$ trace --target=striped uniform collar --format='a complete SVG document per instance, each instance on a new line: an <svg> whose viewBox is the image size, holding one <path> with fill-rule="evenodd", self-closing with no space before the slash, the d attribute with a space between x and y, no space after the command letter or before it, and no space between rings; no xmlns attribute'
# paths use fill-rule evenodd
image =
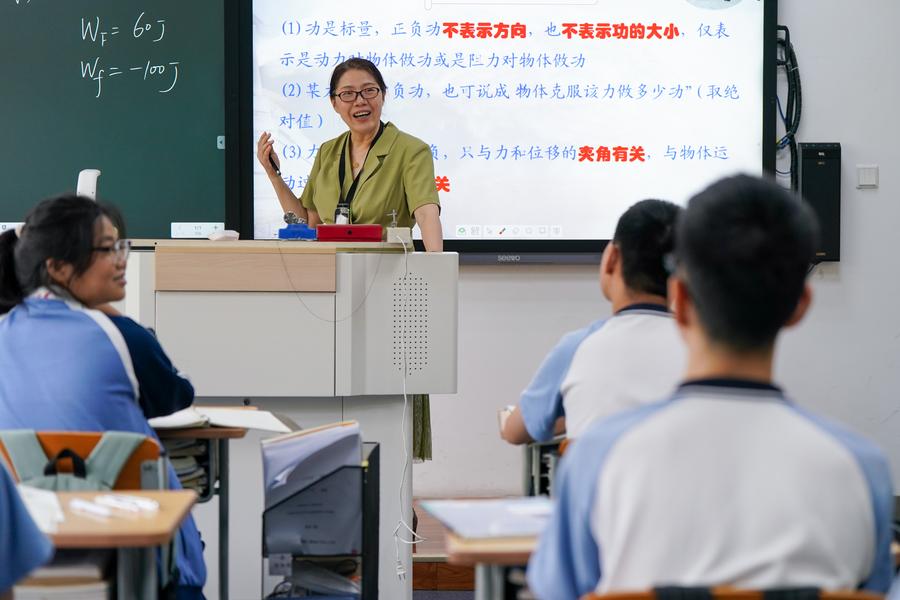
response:
<svg viewBox="0 0 900 600"><path fill-rule="evenodd" d="M41 286L28 295L28 299L49 300L61 300L72 308L83 309L87 308L64 288L57 286Z"/></svg>
<svg viewBox="0 0 900 600"><path fill-rule="evenodd" d="M59 296L47 287L43 286L36 289L30 294L28 296L29 299L59 299Z"/></svg>
<svg viewBox="0 0 900 600"><path fill-rule="evenodd" d="M697 395L711 395L720 396L724 395L787 400L782 389L772 383L758 380L752 380L735 377L718 377L687 380L681 383L677 389L676 396Z"/></svg>
<svg viewBox="0 0 900 600"><path fill-rule="evenodd" d="M650 313L671 316L671 314L667 306L662 304L650 303L635 303L624 307L615 313L616 316L626 314L634 313L645 314Z"/></svg>

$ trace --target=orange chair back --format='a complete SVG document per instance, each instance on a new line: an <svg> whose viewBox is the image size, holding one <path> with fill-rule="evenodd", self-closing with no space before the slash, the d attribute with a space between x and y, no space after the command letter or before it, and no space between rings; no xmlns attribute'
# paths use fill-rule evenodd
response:
<svg viewBox="0 0 900 600"><path fill-rule="evenodd" d="M57 455L61 451L68 448L82 458L87 458L102 436L101 432L59 432L45 431L36 433L38 440L47 456L51 458ZM135 450L123 467L114 485L114 489L123 490L134 490L141 489L141 466L144 462L157 460L161 453L160 447L157 441L148 436ZM18 476L14 469L12 461L4 444L0 440L0 455L5 460L11 474L18 482ZM71 472L71 465L68 460L60 465L60 472Z"/></svg>

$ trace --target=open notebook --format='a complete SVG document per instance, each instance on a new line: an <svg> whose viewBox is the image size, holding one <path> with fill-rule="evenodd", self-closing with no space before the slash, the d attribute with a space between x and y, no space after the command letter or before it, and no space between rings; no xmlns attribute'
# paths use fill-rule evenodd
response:
<svg viewBox="0 0 900 600"><path fill-rule="evenodd" d="M209 425L224 427L236 427L283 433L289 433L295 430L297 426L291 427L280 418L267 411L259 410L249 410L238 408L228 408L197 406L191 406L187 408L167 416L150 419L149 424L155 429L176 429L198 427Z"/></svg>

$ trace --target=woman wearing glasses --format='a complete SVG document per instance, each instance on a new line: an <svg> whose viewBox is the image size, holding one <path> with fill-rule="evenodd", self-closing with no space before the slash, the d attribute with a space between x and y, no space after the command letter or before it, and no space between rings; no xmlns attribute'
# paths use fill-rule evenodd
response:
<svg viewBox="0 0 900 600"><path fill-rule="evenodd" d="M348 127L349 131L321 145L300 199L296 198L279 174L279 162L273 147L274 141L269 133L262 133L257 145L257 157L268 175L284 211L307 219L311 227L324 223L331 223L349 207L351 222L389 225L393 219L401 226L419 225L426 251L442 251L443 243L432 156L429 146L420 140L400 131L394 124L380 121L387 88L382 75L371 61L352 57L335 67L330 80L329 93L332 106Z"/></svg>
<svg viewBox="0 0 900 600"><path fill-rule="evenodd" d="M42 201L30 212L20 233L12 230L0 235L0 428L69 431L127 431L155 436L146 419L169 414L189 406L194 398L192 384L180 376L150 331L107 307L109 303L125 298L125 271L130 244L120 236L110 217L113 213L89 199L68 195ZM180 574L178 598L201 598L206 576L200 537L193 520L188 518L180 528L176 561ZM175 471L169 466L170 488L180 488Z"/></svg>

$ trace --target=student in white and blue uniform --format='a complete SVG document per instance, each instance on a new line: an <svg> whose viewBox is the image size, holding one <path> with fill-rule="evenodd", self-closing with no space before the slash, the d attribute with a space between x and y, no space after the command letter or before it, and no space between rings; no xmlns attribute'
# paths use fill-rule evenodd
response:
<svg viewBox="0 0 900 600"><path fill-rule="evenodd" d="M37 527L31 518L20 498L14 482L7 472L4 461L0 458L0 533L0 597L11 589L14 584L36 568L48 562L53 555L53 547L51 543Z"/></svg>
<svg viewBox="0 0 900 600"><path fill-rule="evenodd" d="M634 591L663 586L730 586L740 588L814 587L827 589L887 591L894 571L890 552L893 489L885 456L869 441L800 407L772 382L773 351L779 330L800 321L811 301L805 273L813 258L817 228L809 208L792 194L770 182L742 175L720 181L691 199L676 235L678 268L669 289L675 317L689 350L685 381L671 398L594 423L563 458L554 512L528 567L528 583L539 598L574 599L587 592Z"/></svg>
<svg viewBox="0 0 900 600"><path fill-rule="evenodd" d="M577 438L592 421L657 399L673 390L684 368L685 349L667 307L667 274L663 258L673 250L674 226L680 210L675 204L658 200L644 200L630 207L619 219L613 238L604 251L600 267L601 290L612 306L613 316L565 335L546 357L528 387L521 395L518 407L507 418L501 433L504 439L513 444L550 440L559 431L558 422L564 416L566 437Z"/></svg>
<svg viewBox="0 0 900 600"><path fill-rule="evenodd" d="M86 198L63 196L41 202L27 217L20 237L12 230L0 236L0 316L0 386L0 429L103 431L118 430L156 436L146 419L171 413L192 404L193 386L176 371L151 332L130 319L116 314L107 304L124 298L126 262L129 248L126 240L120 240L106 209ZM178 598L201 598L206 576L201 539L191 516L181 526L177 540ZM170 488L181 489L171 464L168 475Z"/></svg>

